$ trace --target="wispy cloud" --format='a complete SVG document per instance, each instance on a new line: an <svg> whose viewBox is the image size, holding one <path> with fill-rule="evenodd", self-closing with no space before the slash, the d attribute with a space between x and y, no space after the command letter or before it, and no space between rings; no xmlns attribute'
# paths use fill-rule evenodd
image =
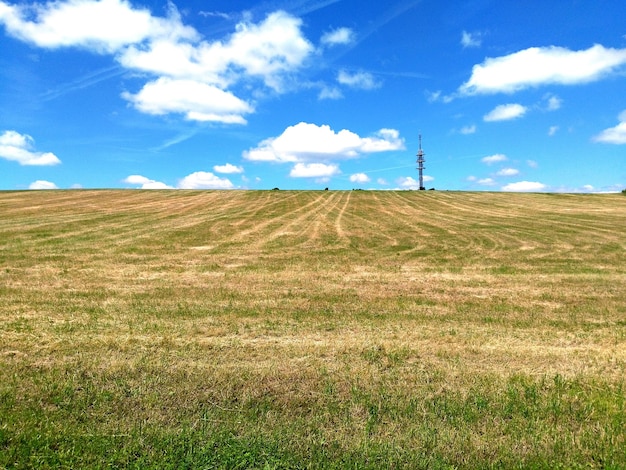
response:
<svg viewBox="0 0 626 470"><path fill-rule="evenodd" d="M528 108L522 105L514 103L516 104L506 104L497 106L491 111L485 115L484 114L483 120L486 122L492 122L508 120L512 120L521 117L526 113Z"/></svg>
<svg viewBox="0 0 626 470"><path fill-rule="evenodd" d="M464 126L460 129L460 133L464 135L470 135L476 133L477 128L476 125L466 125L468 126Z"/></svg>
<svg viewBox="0 0 626 470"><path fill-rule="evenodd" d="M369 72L360 71L352 73L345 70L341 70L338 75L337 78L338 83L352 88L356 88L366 90L372 90L380 87L381 83L375 79L375 77Z"/></svg>
<svg viewBox="0 0 626 470"><path fill-rule="evenodd" d="M484 157L480 160L484 163L488 165L505 161L507 161L507 159L506 155L502 154L495 154L493 155Z"/></svg>
<svg viewBox="0 0 626 470"><path fill-rule="evenodd" d="M343 95L340 89L336 87L323 86L318 95L318 100L335 100L343 98Z"/></svg>
<svg viewBox="0 0 626 470"><path fill-rule="evenodd" d="M461 44L464 48L476 47L480 47L482 43L481 33L470 33L466 31L462 31Z"/></svg>
<svg viewBox="0 0 626 470"><path fill-rule="evenodd" d="M90 87L107 80L123 75L127 71L118 65L115 65L110 67L104 68L88 74L86 74L70 82L61 85L40 95L40 98L44 101L50 101L74 91Z"/></svg>
<svg viewBox="0 0 626 470"><path fill-rule="evenodd" d="M503 168L496 173L497 176L507 176L505 177L515 176L519 174L519 170L518 170L514 168Z"/></svg>
<svg viewBox="0 0 626 470"><path fill-rule="evenodd" d="M191 131L183 132L170 139L169 139L164 142L159 146L154 149L156 151L160 151L188 140L193 137L197 134L197 130L193 130Z"/></svg>
<svg viewBox="0 0 626 470"><path fill-rule="evenodd" d="M321 38L320 41L322 45L333 47L332 46L351 44L355 39L355 34L353 30L347 27L343 27L325 33Z"/></svg>
<svg viewBox="0 0 626 470"><path fill-rule="evenodd" d="M224 12L216 11L201 11L197 13L200 14L198 15L205 17L215 17L229 20L230 19L232 18L232 15Z"/></svg>
<svg viewBox="0 0 626 470"><path fill-rule="evenodd" d="M619 123L614 127L606 129L601 132L593 137L593 141L602 143L617 144L626 144L626 109L618 116Z"/></svg>
<svg viewBox="0 0 626 470"><path fill-rule="evenodd" d="M544 96L545 107L547 111L555 111L561 108L562 102L562 100L557 96L550 94L548 94Z"/></svg>

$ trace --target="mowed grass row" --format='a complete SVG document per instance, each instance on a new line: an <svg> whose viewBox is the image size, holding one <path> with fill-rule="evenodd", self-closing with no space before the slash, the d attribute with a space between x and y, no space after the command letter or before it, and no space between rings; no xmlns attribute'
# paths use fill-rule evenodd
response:
<svg viewBox="0 0 626 470"><path fill-rule="evenodd" d="M626 198L622 195L568 195L438 192L300 191L106 191L0 192L0 468L64 467L207 468L329 468L626 467Z"/></svg>

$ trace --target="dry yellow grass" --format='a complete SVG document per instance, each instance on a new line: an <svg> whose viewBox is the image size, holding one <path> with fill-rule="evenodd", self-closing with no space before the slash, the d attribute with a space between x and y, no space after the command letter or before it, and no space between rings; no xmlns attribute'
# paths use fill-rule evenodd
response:
<svg viewBox="0 0 626 470"><path fill-rule="evenodd" d="M443 396L467 400L476 393L499 397L510 380L550 380L554 377L619 388L624 384L626 355L626 198L621 195L570 195L419 192L59 191L0 193L0 366L14 396L45 402L35 377L58 371L74 371L73 384L94 381L114 395L116 379L124 383L129 397L113 415L127 429L134 429L138 419L168 427L183 417L196 430L201 404L227 416L238 415L251 403L270 401L265 414L254 418L264 430L305 415L322 429L323 438L350 450L366 431L379 441L418 446L406 432L408 417L389 414L372 424L373 397L408 406L414 396L431 405ZM439 444L464 442L446 461L463 465L464 445L491 462L502 444L482 440L492 424L478 419L462 439L453 432ZM535 451L519 449L510 451L519 458ZM585 423L579 423L575 436L584 435ZM340 410L325 412L331 400ZM611 438L624 443L624 433Z"/></svg>

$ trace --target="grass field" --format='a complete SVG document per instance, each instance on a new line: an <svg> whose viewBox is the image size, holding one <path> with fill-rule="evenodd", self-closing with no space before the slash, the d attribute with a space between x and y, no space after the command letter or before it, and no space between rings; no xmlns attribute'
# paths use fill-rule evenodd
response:
<svg viewBox="0 0 626 470"><path fill-rule="evenodd" d="M82 191L0 192L0 468L626 468L626 198L623 194L599 195L337 191Z"/></svg>

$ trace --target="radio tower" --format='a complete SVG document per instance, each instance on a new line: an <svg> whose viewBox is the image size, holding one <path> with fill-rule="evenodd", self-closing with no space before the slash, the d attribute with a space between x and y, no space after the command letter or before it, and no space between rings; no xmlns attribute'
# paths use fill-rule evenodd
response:
<svg viewBox="0 0 626 470"><path fill-rule="evenodd" d="M421 190L425 190L425 188L423 184L423 170L425 169L424 164L425 160L424 156L425 154L422 149L421 140L421 132L419 135L419 149L417 155L417 160L419 176L419 189Z"/></svg>

